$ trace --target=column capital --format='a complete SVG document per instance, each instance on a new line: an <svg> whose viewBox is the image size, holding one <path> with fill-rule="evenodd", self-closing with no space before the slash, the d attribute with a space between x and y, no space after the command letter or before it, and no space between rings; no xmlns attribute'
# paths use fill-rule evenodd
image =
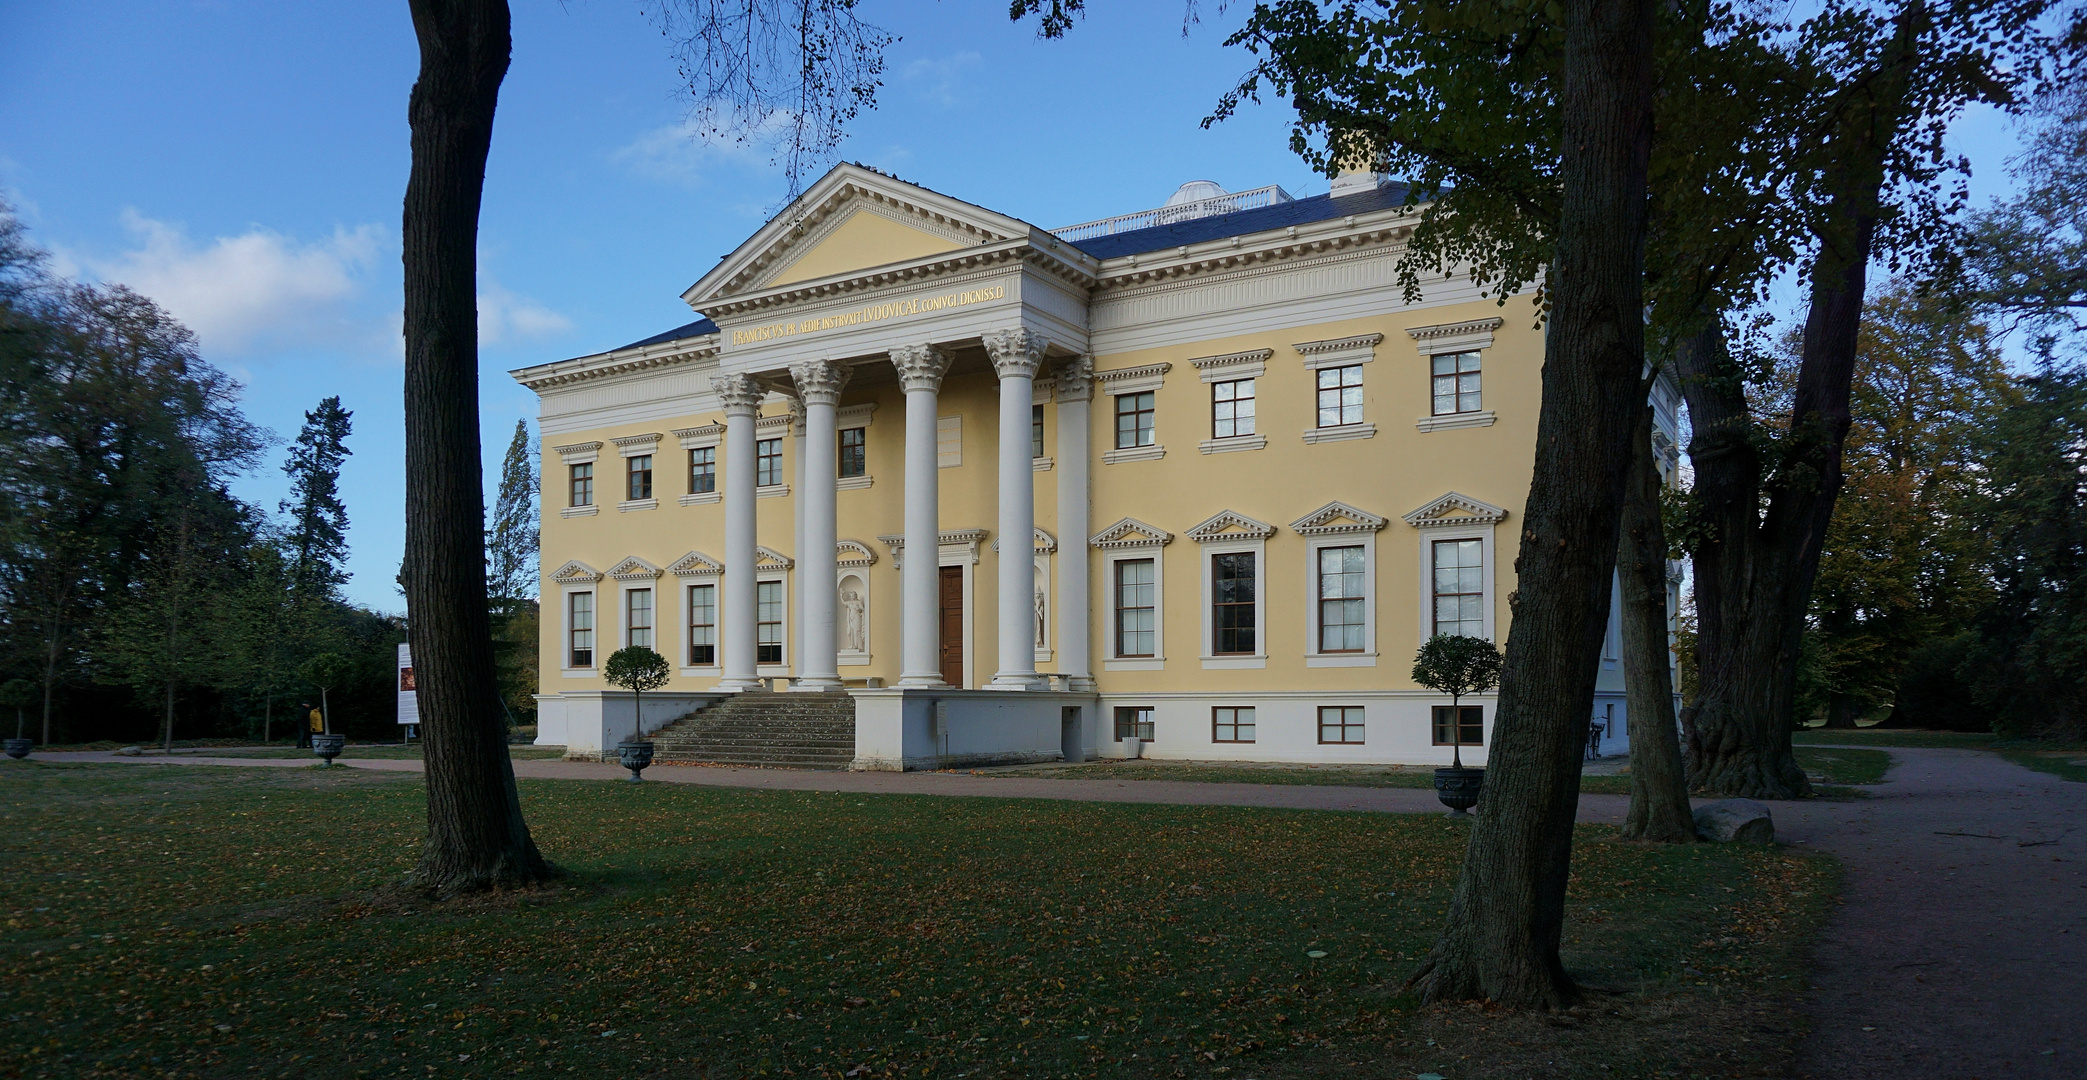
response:
<svg viewBox="0 0 2087 1080"><path fill-rule="evenodd" d="M836 405L841 392L848 380L852 370L849 366L830 361L821 360L791 364L789 370L801 400L808 404Z"/></svg>
<svg viewBox="0 0 2087 1080"><path fill-rule="evenodd" d="M1000 379L1033 378L1040 366L1047 343L1043 337L1025 328L1017 328L989 331L983 335L983 341Z"/></svg>
<svg viewBox="0 0 2087 1080"><path fill-rule="evenodd" d="M755 416L765 395L765 391L752 376L742 373L714 375L711 381L713 389L718 395L727 416Z"/></svg>
<svg viewBox="0 0 2087 1080"><path fill-rule="evenodd" d="M1061 359L1053 366L1054 398L1060 402L1092 400L1094 367L1092 355L1082 355Z"/></svg>
<svg viewBox="0 0 2087 1080"><path fill-rule="evenodd" d="M891 361L897 370L905 391L923 390L937 392L949 365L949 358L942 350L930 344L896 346L890 350Z"/></svg>

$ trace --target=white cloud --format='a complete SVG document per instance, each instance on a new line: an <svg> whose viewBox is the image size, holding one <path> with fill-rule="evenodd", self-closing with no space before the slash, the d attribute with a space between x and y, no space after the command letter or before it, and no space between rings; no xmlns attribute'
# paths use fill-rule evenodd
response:
<svg viewBox="0 0 2087 1080"><path fill-rule="evenodd" d="M257 226L242 234L197 244L180 228L125 209L121 221L138 245L112 259L71 258L101 280L122 283L153 299L197 333L206 348L214 352L241 352L266 343L337 340L347 317L343 307L358 295L387 238L378 225L338 228L332 237L308 244Z"/></svg>
<svg viewBox="0 0 2087 1080"><path fill-rule="evenodd" d="M946 107L954 107L964 100L967 73L980 66L983 57L976 51L964 51L943 58L916 60L906 65L901 71L901 79L923 97Z"/></svg>
<svg viewBox="0 0 2087 1080"><path fill-rule="evenodd" d="M691 187L700 186L712 167L727 164L742 167L768 166L772 141L789 125L792 114L785 110L776 110L746 132L744 140L716 134L709 113L699 109L679 122L649 130L612 153L610 159L640 178Z"/></svg>
<svg viewBox="0 0 2087 1080"><path fill-rule="evenodd" d="M572 329L573 323L566 316L509 290L481 271L476 301L478 312L478 331L481 344L486 345L562 334Z"/></svg>

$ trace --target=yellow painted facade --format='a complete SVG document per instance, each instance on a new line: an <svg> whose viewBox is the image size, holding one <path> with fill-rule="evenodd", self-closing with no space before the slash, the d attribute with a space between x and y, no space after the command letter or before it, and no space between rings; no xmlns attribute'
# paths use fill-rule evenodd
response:
<svg viewBox="0 0 2087 1080"><path fill-rule="evenodd" d="M1543 342L1528 297L1497 304L1452 275L1428 283L1421 304L1404 302L1393 271L1411 217L1382 191L1325 207L1297 204L1231 215L1244 234L1213 216L1134 252L1138 235L1080 243L874 173L843 167L684 294L715 326L515 373L544 396L542 689L548 700L602 689L599 662L626 640L632 589L652 589L655 648L674 663L668 694L714 688L720 668L691 662L688 588L720 583L712 568L726 560L724 412L710 379L743 370L769 387L755 438L781 440L783 482L754 499L758 545L789 562L764 561L757 576L786 585L783 663L760 666L766 679L801 675L801 574L802 426L793 423L789 365L815 359L848 367L838 426L865 432L865 475L842 478L833 497L840 552L840 675L851 686L896 685L902 674L901 575L891 542L903 532L907 400L887 353L905 342L932 342L952 359L936 400L940 530L961 535L941 556L963 568L963 687L983 688L996 676L999 542L1002 387L977 335L1017 324L1048 345L1032 394L1042 413L1042 452L1032 460L1034 526L1054 542L1034 555L1044 640L1034 650L1038 672L1090 675L1105 757L1112 709L1150 706L1169 719L1150 751L1190 757L1429 761L1440 755L1427 727L1433 696L1411 682L1412 654L1432 627L1431 544L1441 539L1483 541L1486 633L1505 641L1515 539L1535 446ZM1365 549L1369 646L1357 652L1319 652L1319 547ZM1255 650L1237 656L1214 652L1211 555L1219 551L1254 551ZM1157 560L1158 655L1116 656L1115 565L1127 557ZM1437 416L1431 355L1442 349L1478 355L1481 406ZM1333 747L1304 733L1324 701L1369 703L1370 739ZM1253 376L1253 436L1219 438L1214 419L1214 382ZM1321 424L1318 369L1360 369L1361 417L1350 423ZM1258 703L1266 736L1244 746L1193 735L1226 700ZM1062 378L1077 397L1092 366L1085 476L1064 468ZM1087 566L1085 662L1063 651L1067 560ZM1153 393L1151 447L1118 445L1116 395ZM593 663L573 665L572 594L593 594ZM1086 487L1086 536L1060 529L1061 484ZM651 453L652 499L626 500L627 455ZM715 446L717 491L691 493L690 453ZM1164 535L1164 544L1126 548L1109 530L1127 519ZM592 457L593 507L573 507L571 465ZM849 641L849 589L859 598L866 641ZM1200 540L1190 532L1226 512L1244 520Z"/></svg>

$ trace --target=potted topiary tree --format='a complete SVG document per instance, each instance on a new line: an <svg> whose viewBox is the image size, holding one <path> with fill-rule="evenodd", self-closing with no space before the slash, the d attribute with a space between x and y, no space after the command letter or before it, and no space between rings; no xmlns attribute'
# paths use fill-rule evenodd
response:
<svg viewBox="0 0 2087 1080"><path fill-rule="evenodd" d="M1502 652L1492 642L1469 636L1435 633L1418 650L1412 678L1422 686L1452 696L1449 719L1453 750L1453 766L1435 769L1435 785L1439 797L1452 816L1462 816L1480 800L1484 768L1465 768L1461 762L1462 727L1460 697L1489 690L1498 684L1503 662Z"/></svg>
<svg viewBox="0 0 2087 1080"><path fill-rule="evenodd" d="M634 729L632 735L618 744L619 759L622 766L629 770L631 782L639 782L643 769L651 764L655 745L643 737L641 702L643 692L663 687L669 679L669 665L663 656L644 646L631 646L619 650L610 656L604 667L604 677L612 684L631 691L633 695Z"/></svg>
<svg viewBox="0 0 2087 1080"><path fill-rule="evenodd" d="M331 731L328 695L330 688L345 681L350 671L350 665L347 659L336 653L327 652L314 655L299 667L298 675L319 690L321 695L321 715L323 732L311 736L314 753L323 758L326 767L330 767L344 748L345 737Z"/></svg>
<svg viewBox="0 0 2087 1080"><path fill-rule="evenodd" d="M11 708L17 713L17 728L15 737L5 740L5 752L8 757L19 760L27 757L34 745L34 740L24 737L26 708L36 698L36 686L27 679L12 679L0 686L0 708Z"/></svg>

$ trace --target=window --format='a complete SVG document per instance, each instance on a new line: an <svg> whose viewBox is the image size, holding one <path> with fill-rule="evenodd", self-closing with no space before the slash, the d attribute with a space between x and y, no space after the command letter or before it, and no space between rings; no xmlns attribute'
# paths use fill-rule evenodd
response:
<svg viewBox="0 0 2087 1080"><path fill-rule="evenodd" d="M866 428L849 428L839 431L838 476L842 478L866 476Z"/></svg>
<svg viewBox="0 0 2087 1080"><path fill-rule="evenodd" d="M1324 744L1364 744L1364 708L1357 706L1319 707L1319 743Z"/></svg>
<svg viewBox="0 0 2087 1080"><path fill-rule="evenodd" d="M1365 576L1364 548L1360 546L1322 547L1318 552L1318 599L1319 647L1321 652L1360 652L1365 648L1366 634L1364 594Z"/></svg>
<svg viewBox="0 0 2087 1080"><path fill-rule="evenodd" d="M1213 723L1213 741L1220 743L1255 743L1255 709L1250 707L1217 707L1212 709Z"/></svg>
<svg viewBox="0 0 2087 1080"><path fill-rule="evenodd" d="M1474 351L1432 356L1433 415L1441 415L1481 411L1480 353Z"/></svg>
<svg viewBox="0 0 2087 1080"><path fill-rule="evenodd" d="M716 648L716 585L708 583L688 586L689 655L688 662L690 666L712 666L717 663Z"/></svg>
<svg viewBox="0 0 2087 1080"><path fill-rule="evenodd" d="M1256 578L1255 555L1252 551L1215 554L1211 558L1211 590L1213 639L1211 650L1213 654L1254 654L1256 650Z"/></svg>
<svg viewBox="0 0 2087 1080"><path fill-rule="evenodd" d="M1116 395L1117 436L1115 445L1119 449L1141 447L1154 445L1155 392L1147 392Z"/></svg>
<svg viewBox="0 0 2087 1080"><path fill-rule="evenodd" d="M716 447L703 447L689 450L689 494L710 493L716 491Z"/></svg>
<svg viewBox="0 0 2087 1080"><path fill-rule="evenodd" d="M783 663L783 584L779 581L762 581L757 584L757 664L779 665Z"/></svg>
<svg viewBox="0 0 2087 1080"><path fill-rule="evenodd" d="M1440 746L1446 745L1475 746L1482 745L1483 733L1483 706L1434 706L1433 711L1433 744ZM1452 713L1459 714L1453 722Z"/></svg>
<svg viewBox="0 0 2087 1080"><path fill-rule="evenodd" d="M627 458L627 499L635 501L652 498L652 482L653 478L652 455L646 454Z"/></svg>
<svg viewBox="0 0 2087 1080"><path fill-rule="evenodd" d="M1247 378L1212 383L1213 403L1213 438L1227 438L1249 436L1255 434L1255 379Z"/></svg>
<svg viewBox="0 0 2087 1080"><path fill-rule="evenodd" d="M1357 424L1363 421L1362 366L1358 365L1318 369L1317 374L1317 426L1321 428Z"/></svg>
<svg viewBox="0 0 2087 1080"><path fill-rule="evenodd" d="M570 506L587 506L593 504L593 465L589 463L570 466L570 487L571 497Z"/></svg>
<svg viewBox="0 0 2087 1080"><path fill-rule="evenodd" d="M778 438L756 441L756 487L764 487L784 484L782 465L782 440Z"/></svg>
<svg viewBox="0 0 2087 1080"><path fill-rule="evenodd" d="M593 659L594 597L593 592L575 592L568 596L568 638L569 666L575 668L591 668Z"/></svg>
<svg viewBox="0 0 2087 1080"><path fill-rule="evenodd" d="M654 615L653 592L650 588L626 590L626 646L651 649L654 644Z"/></svg>
<svg viewBox="0 0 2087 1080"><path fill-rule="evenodd" d="M1485 637L1482 540L1474 539L1433 541L1433 632Z"/></svg>
<svg viewBox="0 0 2087 1080"><path fill-rule="evenodd" d="M1040 458L1044 456L1044 407L1040 405L1032 405L1032 458Z"/></svg>
<svg viewBox="0 0 2087 1080"><path fill-rule="evenodd" d="M1116 623L1116 655L1120 657L1153 657L1157 653L1155 597L1154 561L1150 559L1121 560L1115 564Z"/></svg>
<svg viewBox="0 0 2087 1080"><path fill-rule="evenodd" d="M1115 741L1134 737L1148 742L1153 740L1154 727L1153 720L1153 709L1149 707L1117 707L1114 712Z"/></svg>

